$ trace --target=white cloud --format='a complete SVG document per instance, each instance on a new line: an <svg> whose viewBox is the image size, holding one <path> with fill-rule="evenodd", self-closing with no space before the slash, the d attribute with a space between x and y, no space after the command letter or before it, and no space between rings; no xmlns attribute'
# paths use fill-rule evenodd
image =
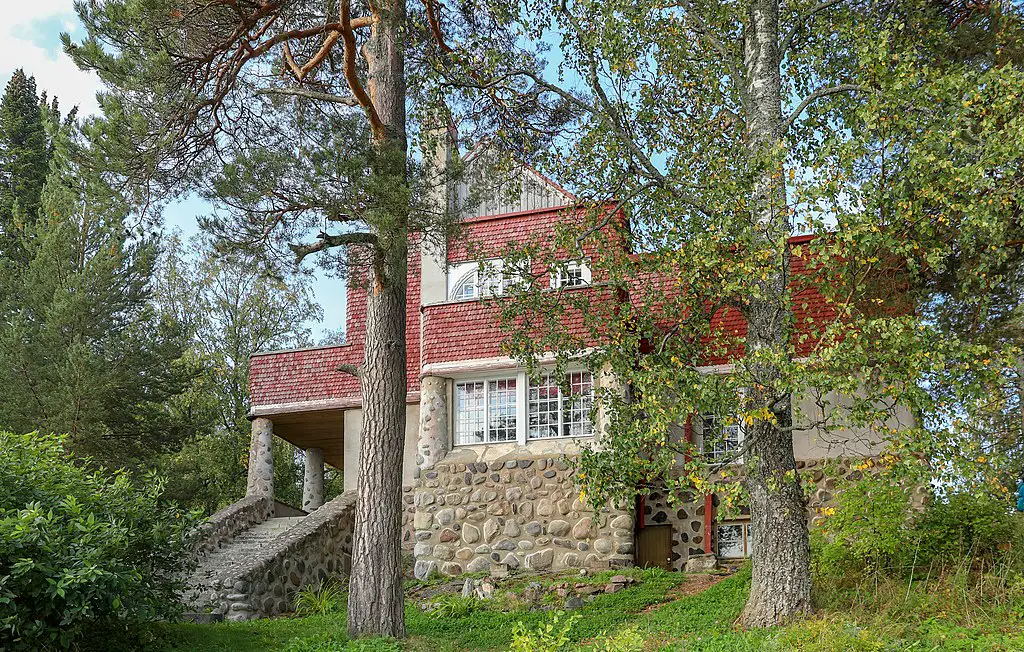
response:
<svg viewBox="0 0 1024 652"><path fill-rule="evenodd" d="M83 31L74 13L72 0L4 0L4 19L0 25L0 84L5 84L15 69L23 68L27 74L35 76L38 88L47 91L49 96L57 96L64 111L75 105L79 106L80 116L94 113L99 109L94 95L102 86L96 74L80 71L60 47L59 32L64 29L74 37L81 37Z"/></svg>

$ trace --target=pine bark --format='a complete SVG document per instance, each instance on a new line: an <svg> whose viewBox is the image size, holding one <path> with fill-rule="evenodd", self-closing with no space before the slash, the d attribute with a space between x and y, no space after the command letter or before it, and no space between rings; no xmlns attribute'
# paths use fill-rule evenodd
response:
<svg viewBox="0 0 1024 652"><path fill-rule="evenodd" d="M772 627L811 609L811 588L806 503L797 473L791 432L792 396L775 392L781 373L778 363L788 352L793 313L788 294L790 217L786 198L781 147L783 132L779 37L779 0L752 0L744 35L744 68L746 85L743 94L747 119L747 156L756 175L751 200L755 225L754 249L771 252L771 261L744 311L748 326L746 347L754 362L750 365L754 382L747 397L752 408L769 407L775 419L755 421L746 431L750 454L745 482L749 495L754 538L752 590L740 619L746 627Z"/></svg>
<svg viewBox="0 0 1024 652"><path fill-rule="evenodd" d="M363 407L356 508L348 610L348 628L351 636L378 635L400 638L406 636L400 562L403 449L406 426L406 303L408 238L408 217L406 165L406 93L402 31L406 15L405 0L392 0L379 5L379 19L374 25L363 52L368 68L368 92L384 130L373 137L374 158L371 171L378 191L395 195L377 197L375 210L384 211L370 225L378 241L373 248L368 291L364 358L360 373Z"/></svg>

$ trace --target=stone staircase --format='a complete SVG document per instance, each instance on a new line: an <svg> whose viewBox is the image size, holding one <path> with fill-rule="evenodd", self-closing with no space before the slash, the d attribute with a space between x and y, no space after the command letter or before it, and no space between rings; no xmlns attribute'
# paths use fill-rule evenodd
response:
<svg viewBox="0 0 1024 652"><path fill-rule="evenodd" d="M201 613L209 611L217 597L216 582L230 571L233 567L246 564L270 546L273 541L306 518L304 515L296 517L276 517L255 525L237 535L217 550L202 555L197 568L189 580L186 596L186 602L191 605L194 612Z"/></svg>
<svg viewBox="0 0 1024 652"><path fill-rule="evenodd" d="M286 613L294 607L294 596L305 586L316 586L329 578L347 575L350 569L355 497L354 492L347 492L307 515L274 517L272 501L258 497L248 497L212 516L207 522L202 540L197 547L198 567L188 579L182 598L189 608L186 618L199 622L219 620L244 620Z"/></svg>

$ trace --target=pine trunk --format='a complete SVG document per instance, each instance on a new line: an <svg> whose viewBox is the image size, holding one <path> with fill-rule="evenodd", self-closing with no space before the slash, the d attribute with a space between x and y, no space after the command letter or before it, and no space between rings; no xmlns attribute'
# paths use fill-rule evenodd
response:
<svg viewBox="0 0 1024 652"><path fill-rule="evenodd" d="M349 634L353 636L380 635L398 638L405 636L403 593L400 566L402 480L402 458L406 418L405 283L376 288L370 290L367 303L366 348L362 372L363 419L348 611Z"/></svg>
<svg viewBox="0 0 1024 652"><path fill-rule="evenodd" d="M379 242L375 245L368 289L364 363L361 370L363 413L352 561L348 606L348 625L350 636L379 635L398 638L406 636L400 558L402 506L402 468L406 419L406 301L408 238L408 218L406 164L406 92L402 32L406 16L405 0L394 0L378 5L378 18L363 49L368 68L368 92L384 130L375 132L372 171L378 192L394 194L374 198L376 205L370 209L382 212L370 224Z"/></svg>
<svg viewBox="0 0 1024 652"><path fill-rule="evenodd" d="M749 162L756 175L751 200L755 223L754 249L771 253L769 262L744 311L748 326L747 347L754 384L747 397L752 408L768 407L775 419L755 421L747 430L750 454L745 482L748 489L755 542L751 591L740 620L746 627L770 627L811 609L811 585L805 500L796 469L791 430L792 396L774 392L781 374L779 364L788 354L792 314L788 293L790 217L786 201L782 153L782 99L779 42L779 0L752 0L744 36L745 102Z"/></svg>

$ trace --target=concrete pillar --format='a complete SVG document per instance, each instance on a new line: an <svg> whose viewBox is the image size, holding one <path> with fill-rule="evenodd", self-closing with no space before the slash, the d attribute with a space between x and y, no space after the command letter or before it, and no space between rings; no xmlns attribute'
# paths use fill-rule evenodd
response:
<svg viewBox="0 0 1024 652"><path fill-rule="evenodd" d="M312 512L324 504L324 454L322 448L306 448L305 453L305 470L303 488L302 510Z"/></svg>
<svg viewBox="0 0 1024 652"><path fill-rule="evenodd" d="M438 462L449 452L451 444L449 428L447 393L447 383L445 378L429 376L422 379L421 386L420 421L416 460L418 470L426 470Z"/></svg>
<svg viewBox="0 0 1024 652"><path fill-rule="evenodd" d="M259 417L252 420L252 434L250 448L247 487L246 495L263 495L273 499L274 493L273 432L273 425L270 419Z"/></svg>

